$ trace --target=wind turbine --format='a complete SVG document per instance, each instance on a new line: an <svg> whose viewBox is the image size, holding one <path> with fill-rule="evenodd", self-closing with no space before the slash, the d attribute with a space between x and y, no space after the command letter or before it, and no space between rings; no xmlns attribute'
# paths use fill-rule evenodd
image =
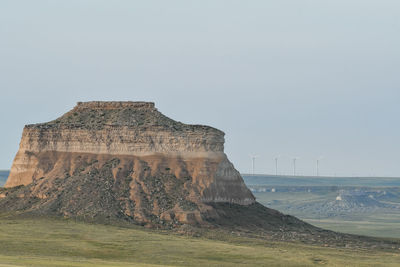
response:
<svg viewBox="0 0 400 267"><path fill-rule="evenodd" d="M293 176L296 176L296 161L301 158L297 157L294 157L296 158L293 158Z"/></svg>
<svg viewBox="0 0 400 267"><path fill-rule="evenodd" d="M256 155L250 155L250 156L252 160L252 175L256 174L255 173L255 159L260 156Z"/></svg>
<svg viewBox="0 0 400 267"><path fill-rule="evenodd" d="M274 158L275 162L275 170L277 176L278 174L278 160L280 157L280 155L279 155Z"/></svg>
<svg viewBox="0 0 400 267"><path fill-rule="evenodd" d="M319 176L319 162L325 157L320 156L322 157L317 158L316 163L316 176Z"/></svg>

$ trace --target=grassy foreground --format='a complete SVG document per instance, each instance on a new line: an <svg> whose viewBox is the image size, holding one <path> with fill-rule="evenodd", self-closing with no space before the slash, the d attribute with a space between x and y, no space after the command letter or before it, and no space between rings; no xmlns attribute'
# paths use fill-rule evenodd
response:
<svg viewBox="0 0 400 267"><path fill-rule="evenodd" d="M14 219L0 218L0 267L9 266L174 266L308 266L312 265L339 266L399 266L400 260L400 253L392 253L380 251L364 251L349 249L326 248L299 244L274 242L224 235L223 241L183 236L136 227L125 227L93 224L56 219L34 218Z"/></svg>

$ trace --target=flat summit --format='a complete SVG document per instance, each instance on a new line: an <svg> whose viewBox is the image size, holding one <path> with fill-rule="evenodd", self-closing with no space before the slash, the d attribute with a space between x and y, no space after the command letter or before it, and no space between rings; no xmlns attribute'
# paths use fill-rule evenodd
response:
<svg viewBox="0 0 400 267"><path fill-rule="evenodd" d="M172 120L159 112L151 102L79 102L76 107L59 118L47 123L34 124L25 126L20 144L19 150L15 158L5 187L10 188L25 186L25 193L20 193L16 202L21 204L24 211L51 213L67 216L80 216L120 218L142 223L161 223L165 224L188 223L204 223L204 218L217 216L209 203L229 203L241 205L249 205L255 203L255 198L245 185L242 178L224 153L224 133L214 128L201 125L189 125Z"/></svg>

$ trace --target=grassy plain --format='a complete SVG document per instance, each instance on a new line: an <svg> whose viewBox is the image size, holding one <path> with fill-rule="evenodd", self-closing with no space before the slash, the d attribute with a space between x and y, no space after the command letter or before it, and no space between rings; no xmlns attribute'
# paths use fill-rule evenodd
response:
<svg viewBox="0 0 400 267"><path fill-rule="evenodd" d="M400 218L399 209L377 208L373 207L368 209L368 203L354 203L358 208L336 210L329 210L323 207L327 201L335 200L342 191L356 190L368 192L387 191L386 199L377 199L381 204L400 205L400 177L319 177L272 175L248 175L244 174L243 177L247 185L254 188L261 187L268 188L265 192L258 191L255 195L258 202L270 208L278 210L286 214L290 214L321 228L348 233L380 237L393 237L400 238ZM276 189L276 192L271 192L272 187ZM359 206L365 204L365 207Z"/></svg>
<svg viewBox="0 0 400 267"><path fill-rule="evenodd" d="M306 219L307 222L318 227L335 231L346 233L356 234L379 237L391 237L400 238L400 223L398 222L387 222L396 216L400 219L400 214L391 214L391 218L386 221L378 221L373 219L372 216L367 218L363 221L354 221L338 219Z"/></svg>
<svg viewBox="0 0 400 267"><path fill-rule="evenodd" d="M153 230L148 230L138 226L128 227L83 223L69 220L41 218L22 218L16 219L0 218L0 266L109 266L310 266L323 264L327 266L397 266L400 261L400 253L377 251L369 251L321 247L290 243L271 242L217 233L213 239L186 236Z"/></svg>
<svg viewBox="0 0 400 267"><path fill-rule="evenodd" d="M277 192L275 193L255 193L258 202L266 206L297 217L315 226L330 230L353 234L381 237L389 237L400 238L400 214L395 210L391 212L384 210L380 211L376 210L372 213L345 213L327 218L325 217L319 218L318 214L312 213L316 210L302 209L307 203L322 202L328 199L335 199L337 193L333 192L324 194L301 192Z"/></svg>

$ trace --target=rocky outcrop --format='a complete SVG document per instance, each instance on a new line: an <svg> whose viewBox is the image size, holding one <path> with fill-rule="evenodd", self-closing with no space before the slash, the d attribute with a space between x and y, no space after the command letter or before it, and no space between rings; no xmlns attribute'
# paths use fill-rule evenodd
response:
<svg viewBox="0 0 400 267"><path fill-rule="evenodd" d="M244 205L249 205L255 203L255 198L245 185L242 178L224 153L224 133L214 128L200 125L189 125L177 122L163 115L150 102L81 102L73 109L58 119L47 123L28 125L24 128L19 150L15 158L5 187L10 188L8 202L10 207L32 211L60 213L65 216L103 216L123 218L139 222L150 223L158 222L203 223L203 218L216 216L211 206L207 204L220 202ZM18 190L18 195L11 189L19 186L23 188Z"/></svg>
<svg viewBox="0 0 400 267"><path fill-rule="evenodd" d="M148 226L200 234L206 233L205 228L216 228L233 233L282 241L300 241L308 243L331 244L342 246L349 244L355 247L397 247L398 243L377 241L322 230L293 217L265 207L257 203L243 182L242 178L224 153L224 133L211 127L198 125L188 125L169 119L155 109L154 104L145 102L88 102L78 104L74 109L57 119L47 123L28 125L24 128L19 150L16 156L5 188L0 188L0 212L8 215L45 215L71 217L98 222L127 222Z"/></svg>

